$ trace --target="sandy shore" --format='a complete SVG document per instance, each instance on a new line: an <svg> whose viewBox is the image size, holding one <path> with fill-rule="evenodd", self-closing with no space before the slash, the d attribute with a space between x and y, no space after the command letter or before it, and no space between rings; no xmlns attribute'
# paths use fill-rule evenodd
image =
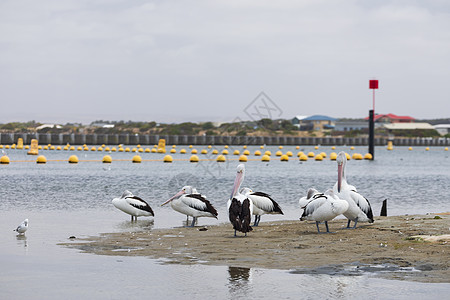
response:
<svg viewBox="0 0 450 300"><path fill-rule="evenodd" d="M317 234L315 223L292 220L262 223L246 236L233 237L232 225L228 224L206 227L159 229L143 232L107 233L100 236L83 239L74 239L62 245L79 249L85 252L103 255L128 256L143 256L160 260L164 263L225 265L229 266L269 268L290 270L295 273L315 274L319 273L356 275L360 270L371 272L378 269L377 276L427 282L450 282L450 214L422 215L378 217L373 224L363 224L355 230L344 230L347 220L335 220L328 223L334 234ZM425 241L426 236L434 236L433 242Z"/></svg>

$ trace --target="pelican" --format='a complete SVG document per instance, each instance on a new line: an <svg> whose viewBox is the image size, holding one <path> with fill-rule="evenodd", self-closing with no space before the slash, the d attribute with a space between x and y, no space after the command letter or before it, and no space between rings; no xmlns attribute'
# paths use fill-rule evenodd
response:
<svg viewBox="0 0 450 300"><path fill-rule="evenodd" d="M230 198L227 203L227 208L229 216L229 219L235 231L234 234L235 237L237 231L244 232L246 237L248 232L253 230L250 225L253 212L253 204L251 200L246 196L240 193L239 190L245 174L245 168L244 164L239 164L237 167L237 172L232 192Z"/></svg>
<svg viewBox="0 0 450 300"><path fill-rule="evenodd" d="M242 188L241 193L252 201L253 205L253 215L255 215L255 221L253 226L258 226L260 221L261 215L268 214L284 214L281 209L277 202L274 201L268 194L261 192L254 192L249 188Z"/></svg>
<svg viewBox="0 0 450 300"><path fill-rule="evenodd" d="M307 197L302 197L299 201L300 206L304 211L300 219L301 220L311 220L316 221L316 225L318 233L322 233L319 228L319 223L324 221L326 228L326 233L330 233L328 225L328 221L332 220L337 216L341 214L345 213L349 206L347 201L339 199L330 188L325 193L321 193L314 189L310 188L307 193Z"/></svg>
<svg viewBox="0 0 450 300"><path fill-rule="evenodd" d="M114 198L111 203L118 209L126 213L131 215L131 221L136 220L140 216L154 216L154 213L152 209L149 204L142 199L134 195L126 189L120 198Z"/></svg>
<svg viewBox="0 0 450 300"><path fill-rule="evenodd" d="M218 214L216 210L206 198L202 195L198 193L196 189L190 186L184 186L181 191L176 194L168 200L160 205L162 206L170 202L171 202L171 206L175 211L179 212L188 216L192 216L193 220L191 226L193 228L198 217L208 217L217 218Z"/></svg>
<svg viewBox="0 0 450 300"><path fill-rule="evenodd" d="M19 234L23 234L27 231L28 227L28 219L25 219L17 228L12 231L16 231Z"/></svg>
<svg viewBox="0 0 450 300"><path fill-rule="evenodd" d="M374 223L373 215L370 203L367 199L357 192L355 187L348 184L346 178L346 174L345 172L347 159L345 153L341 151L338 155L336 159L338 166L338 180L334 186L333 191L339 198L347 201L349 205L348 209L343 215L348 219L347 228L351 228L350 226L351 221L354 221L354 225L352 228L355 229L358 222L365 222Z"/></svg>

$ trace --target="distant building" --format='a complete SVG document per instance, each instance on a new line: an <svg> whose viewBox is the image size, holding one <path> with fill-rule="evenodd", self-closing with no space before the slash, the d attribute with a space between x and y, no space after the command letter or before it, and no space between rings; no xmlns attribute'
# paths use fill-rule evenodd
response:
<svg viewBox="0 0 450 300"><path fill-rule="evenodd" d="M61 125L53 124L45 124L41 125L37 127L36 126L36 130L41 130L46 128L50 128L50 129L54 128L61 129L62 127Z"/></svg>
<svg viewBox="0 0 450 300"><path fill-rule="evenodd" d="M329 129L334 129L335 125L335 123L337 119L331 117L320 115L315 115L307 117L300 116L296 116L292 121L293 125L298 127L299 129L304 131L308 130L321 131Z"/></svg>
<svg viewBox="0 0 450 300"><path fill-rule="evenodd" d="M369 125L369 122L367 121L338 121L335 123L335 127L334 130L337 131L344 131L361 130L368 129Z"/></svg>
<svg viewBox="0 0 450 300"><path fill-rule="evenodd" d="M114 124L102 123L93 123L92 122L91 127L107 128L114 128L115 126Z"/></svg>
<svg viewBox="0 0 450 300"><path fill-rule="evenodd" d="M392 123L388 124L384 124L384 127L389 130L407 130L426 129L434 129L434 128L431 124L427 123Z"/></svg>
<svg viewBox="0 0 450 300"><path fill-rule="evenodd" d="M450 124L436 124L438 125L434 125L434 129L441 135L443 135L450 134Z"/></svg>
<svg viewBox="0 0 450 300"><path fill-rule="evenodd" d="M379 123L411 123L415 121L415 118L408 116L398 116L394 114L376 114L374 118L374 122ZM366 120L368 120L368 117L366 117Z"/></svg>

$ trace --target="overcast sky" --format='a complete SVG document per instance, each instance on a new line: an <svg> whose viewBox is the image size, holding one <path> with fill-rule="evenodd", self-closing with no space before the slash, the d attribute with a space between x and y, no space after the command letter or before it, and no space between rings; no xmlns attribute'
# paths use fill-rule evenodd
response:
<svg viewBox="0 0 450 300"><path fill-rule="evenodd" d="M376 93L376 112L427 118L450 117L450 0L425 1L320 1L226 0L220 1L68 0L0 0L0 123L34 120L41 122L79 122L87 124L95 120L125 120L166 122L247 120L252 118L248 110L260 107L261 99L254 99L263 91L275 105L271 117L291 118L297 115L323 114L333 117L366 117L372 105L372 93L367 86L370 79L379 79L380 88Z"/></svg>

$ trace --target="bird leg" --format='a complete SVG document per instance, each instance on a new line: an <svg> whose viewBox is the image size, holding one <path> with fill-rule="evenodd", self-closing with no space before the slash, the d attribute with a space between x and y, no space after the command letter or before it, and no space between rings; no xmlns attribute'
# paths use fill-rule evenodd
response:
<svg viewBox="0 0 450 300"><path fill-rule="evenodd" d="M351 228L350 225L351 221L349 218L347 225L346 229L347 227L347 229Z"/></svg>
<svg viewBox="0 0 450 300"><path fill-rule="evenodd" d="M327 221L325 221L326 228L326 232L329 233L330 233Z"/></svg>
<svg viewBox="0 0 450 300"><path fill-rule="evenodd" d="M257 226L257 220L258 216L256 214L255 216L255 220L253 226Z"/></svg>
<svg viewBox="0 0 450 300"><path fill-rule="evenodd" d="M354 221L354 224L353 229L355 229L357 225L358 219L357 217Z"/></svg>
<svg viewBox="0 0 450 300"><path fill-rule="evenodd" d="M236 229L234 232L234 237L237 237L236 233Z"/></svg>
<svg viewBox="0 0 450 300"><path fill-rule="evenodd" d="M319 227L319 223L321 222L317 221L316 222L316 226L319 234L320 232L321 234Z"/></svg>
<svg viewBox="0 0 450 300"><path fill-rule="evenodd" d="M190 227L194 227L195 225L196 219L198 218L194 217L193 216L193 220L192 223Z"/></svg>

